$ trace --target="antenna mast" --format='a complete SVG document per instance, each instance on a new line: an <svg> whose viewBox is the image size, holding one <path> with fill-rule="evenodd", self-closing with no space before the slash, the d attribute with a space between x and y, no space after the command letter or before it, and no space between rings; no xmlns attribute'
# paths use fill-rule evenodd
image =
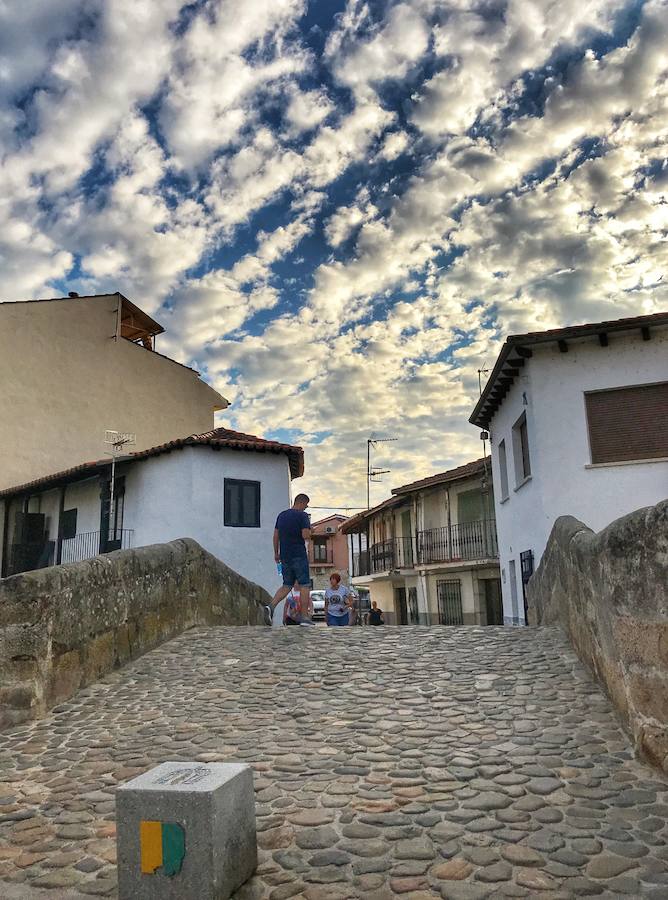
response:
<svg viewBox="0 0 668 900"><path fill-rule="evenodd" d="M373 445L374 449L378 443L393 442L399 440L394 437L388 438L367 438L367 509L370 509L370 485L372 481L380 483L382 474L390 473L390 469L384 469L372 468L371 463L371 449Z"/></svg>

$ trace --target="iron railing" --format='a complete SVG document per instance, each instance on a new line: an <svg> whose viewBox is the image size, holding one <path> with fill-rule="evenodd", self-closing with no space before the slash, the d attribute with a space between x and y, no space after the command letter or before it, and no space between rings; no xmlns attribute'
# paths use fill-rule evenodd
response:
<svg viewBox="0 0 668 900"><path fill-rule="evenodd" d="M378 574L396 569L413 568L415 564L414 543L411 537L402 537L373 544L370 549L354 555L353 560L353 576L360 575Z"/></svg>
<svg viewBox="0 0 668 900"><path fill-rule="evenodd" d="M367 550L353 555L353 577L382 573L398 569L412 568L416 565L444 562L468 561L498 558L498 546L495 520L491 519L426 530L417 533L416 538L404 537L376 543Z"/></svg>
<svg viewBox="0 0 668 900"><path fill-rule="evenodd" d="M130 529L112 529L109 534L107 542L108 546L101 550L101 543L102 531L81 532L74 537L62 540L61 557L61 563L76 562L91 558L112 549L130 549L133 544L134 531Z"/></svg>
<svg viewBox="0 0 668 900"><path fill-rule="evenodd" d="M498 546L495 520L481 520L418 532L417 537L418 558L421 564L467 560L493 559L498 557Z"/></svg>

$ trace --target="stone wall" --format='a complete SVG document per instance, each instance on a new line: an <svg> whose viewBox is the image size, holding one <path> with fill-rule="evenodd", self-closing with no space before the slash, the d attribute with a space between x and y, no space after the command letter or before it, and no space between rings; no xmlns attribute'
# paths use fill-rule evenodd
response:
<svg viewBox="0 0 668 900"><path fill-rule="evenodd" d="M540 566L528 584L529 624L561 624L567 632L577 653L604 686L633 736L638 756L668 773L668 500L655 506L638 510L616 521L596 535L575 518L563 517L556 521Z"/></svg>
<svg viewBox="0 0 668 900"><path fill-rule="evenodd" d="M41 716L49 708L72 696L77 690L192 626L261 624L264 620L263 606L270 598L263 588L246 580L189 538L132 550L121 550L87 560L16 575L0 581L0 728Z"/></svg>

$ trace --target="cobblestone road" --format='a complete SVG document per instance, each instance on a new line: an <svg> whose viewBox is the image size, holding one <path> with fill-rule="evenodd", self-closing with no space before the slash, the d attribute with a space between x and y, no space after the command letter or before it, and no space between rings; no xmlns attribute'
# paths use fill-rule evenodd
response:
<svg viewBox="0 0 668 900"><path fill-rule="evenodd" d="M163 760L248 761L255 768L260 864L257 876L236 895L241 900L260 898L422 898L542 897L668 897L668 784L636 761L610 706L572 655L559 632L549 629L403 627L391 629L198 629L187 633L85 691L43 720L0 737L0 897L66 896L115 896L114 786Z"/></svg>

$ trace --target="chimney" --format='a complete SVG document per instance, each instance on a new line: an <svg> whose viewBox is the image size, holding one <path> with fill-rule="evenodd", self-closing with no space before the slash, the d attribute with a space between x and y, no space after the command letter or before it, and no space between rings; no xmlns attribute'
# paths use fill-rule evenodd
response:
<svg viewBox="0 0 668 900"><path fill-rule="evenodd" d="M78 293L74 291L70 291L69 293L68 291L68 297L71 298L78 298L79 296L79 294Z"/></svg>

